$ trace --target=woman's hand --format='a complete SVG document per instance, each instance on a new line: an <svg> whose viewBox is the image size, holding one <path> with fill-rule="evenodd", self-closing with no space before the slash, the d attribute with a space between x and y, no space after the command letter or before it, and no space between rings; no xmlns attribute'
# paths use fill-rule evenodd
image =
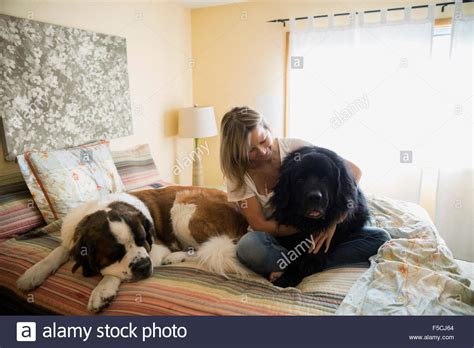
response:
<svg viewBox="0 0 474 348"><path fill-rule="evenodd" d="M312 253L314 254L318 253L318 252L323 244L325 244L325 252L327 252L329 248L330 244L335 232L338 223L334 223L333 225L318 234L313 234L312 237L313 245L309 248L308 253Z"/></svg>
<svg viewBox="0 0 474 348"><path fill-rule="evenodd" d="M337 222L332 225L328 228L317 235L313 234L313 239L312 237L313 245L309 248L308 253L317 254L323 244L325 244L325 253L328 251L330 244L336 230L338 224L343 222L347 216L347 212L341 216L337 221Z"/></svg>

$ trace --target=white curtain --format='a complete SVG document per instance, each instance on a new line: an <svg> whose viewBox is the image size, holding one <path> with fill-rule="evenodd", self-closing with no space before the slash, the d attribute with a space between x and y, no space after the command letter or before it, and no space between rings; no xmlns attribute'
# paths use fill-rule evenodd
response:
<svg viewBox="0 0 474 348"><path fill-rule="evenodd" d="M473 90L474 72L473 68L474 30L474 15L469 16L463 13L461 1L456 1L451 34L451 58L448 65L449 69L446 73L450 77L449 84L446 88L449 98L456 101L456 117L459 127L452 127L451 133L453 138L458 139L455 143L457 147L456 152L463 159L456 159L458 166L440 167L437 195L437 205L435 223L446 241L458 258L474 261L474 216L473 212L474 176L472 165L474 163L472 139L473 131L472 115L473 105Z"/></svg>
<svg viewBox="0 0 474 348"><path fill-rule="evenodd" d="M455 204L459 188L454 181L460 174L472 171L472 118L469 98L472 94L472 50L468 58L461 50L466 51L467 42L472 43L472 26L466 29L467 17L459 16L455 20L451 59L449 61L449 45L445 56L432 56L434 24L434 5L430 5L421 17L418 10L415 18L407 7L402 19L394 20L383 9L375 23L373 16L370 23L364 14L350 15L346 23L334 25L334 18L330 16L326 27L317 27L310 21L306 29L296 29L293 21L290 33L290 57L288 69L289 112L288 117L288 136L303 138L319 146L331 148L358 165L363 171L362 188L368 193L393 197L419 203L423 173L427 171L439 173L440 183L448 177L443 177L443 170L451 176L437 191L438 200ZM464 236L472 241L472 230L468 232L466 219L457 219L456 224L462 225ZM443 237L458 235L452 226L445 225ZM434 219L441 215L442 206L438 203L431 213ZM472 257L472 253L458 249L458 255L462 258ZM472 227L472 212L462 216L468 216ZM472 197L472 186L465 188ZM453 63L457 56L462 63ZM464 203L470 204L463 196ZM443 193L449 197L440 197Z"/></svg>

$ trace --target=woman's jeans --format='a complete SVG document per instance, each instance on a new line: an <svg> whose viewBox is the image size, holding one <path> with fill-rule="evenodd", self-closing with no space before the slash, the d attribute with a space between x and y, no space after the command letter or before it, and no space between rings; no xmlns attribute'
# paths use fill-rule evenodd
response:
<svg viewBox="0 0 474 348"><path fill-rule="evenodd" d="M280 266L287 255L289 251L280 244L278 238L269 233L256 231L249 231L240 240L237 245L237 257L242 263L255 272L264 276L268 276L272 272L280 272L284 270ZM390 239L390 235L385 230L378 228L365 226L360 231L349 236L347 240L329 251L324 269L339 267L345 265L355 264L369 266L369 257L377 253L380 246ZM325 248L324 243L321 248Z"/></svg>

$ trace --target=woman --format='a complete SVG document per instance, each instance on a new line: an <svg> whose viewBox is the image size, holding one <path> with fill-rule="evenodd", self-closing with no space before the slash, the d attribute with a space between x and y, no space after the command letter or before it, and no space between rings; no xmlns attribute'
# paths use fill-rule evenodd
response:
<svg viewBox="0 0 474 348"><path fill-rule="evenodd" d="M279 237L287 236L296 232L292 227L278 225L276 221L271 219L272 209L269 203L273 188L277 183L280 167L284 158L292 151L311 144L299 139L283 139L273 138L272 134L261 114L247 107L235 107L225 114L221 123L221 140L220 155L221 167L225 177L229 201L238 202L241 211L249 223L251 231L242 237L237 246L237 255L240 261L249 268L274 282L281 275L283 270L279 268L278 261L283 255L289 252L279 243ZM326 269L345 264L364 263L368 265L368 258L376 253L379 247L390 238L387 232L381 229L370 227L364 227L360 232L352 235L350 240L341 244L329 254ZM336 223L327 230L315 237L313 245L308 252L317 253L323 245L327 252L337 225ZM352 169L358 183L361 176L361 170L348 160L348 164Z"/></svg>

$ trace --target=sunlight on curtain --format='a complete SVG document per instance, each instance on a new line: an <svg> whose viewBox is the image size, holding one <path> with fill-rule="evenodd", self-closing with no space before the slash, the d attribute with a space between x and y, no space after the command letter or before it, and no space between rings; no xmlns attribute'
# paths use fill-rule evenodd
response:
<svg viewBox="0 0 474 348"><path fill-rule="evenodd" d="M462 25L456 20L451 59L449 59L449 47L445 45L445 54L439 54L439 50L433 50L434 6L430 4L423 19L414 19L409 8L405 9L404 19L395 21L388 18L387 12L382 10L379 21L367 23L363 14L351 15L346 25L333 25L331 17L326 28L316 28L311 25L305 30L291 29L290 36L288 136L306 139L316 145L330 148L360 166L363 172L362 188L368 193L383 195L419 203L421 173L428 168L440 171L440 181L447 180L444 186L438 188L438 197L442 188L446 196L441 200L444 207L455 204L460 186L442 173L451 173L456 178L472 171L472 48L466 48L472 41L472 22L464 18ZM455 211L471 218L472 212L465 212L466 208ZM438 204L436 212L440 214L443 207ZM470 182L466 191L473 195ZM472 205L463 197L464 203Z"/></svg>
<svg viewBox="0 0 474 348"><path fill-rule="evenodd" d="M474 80L473 63L473 48L474 16L463 14L461 2L457 1L453 21L451 37L451 58L449 67L451 75L450 86L447 88L451 98L458 100L456 115L456 120L461 123L460 119L464 119L464 130L453 126L447 130L449 135L447 140L456 139L453 143L458 148L453 150L454 156L447 156L455 158L459 165L452 165L448 168L441 167L439 175L436 216L435 223L446 241L458 258L474 261L473 200L473 170L472 166L473 160L472 134L473 129L472 116L473 103L472 94L472 84Z"/></svg>

